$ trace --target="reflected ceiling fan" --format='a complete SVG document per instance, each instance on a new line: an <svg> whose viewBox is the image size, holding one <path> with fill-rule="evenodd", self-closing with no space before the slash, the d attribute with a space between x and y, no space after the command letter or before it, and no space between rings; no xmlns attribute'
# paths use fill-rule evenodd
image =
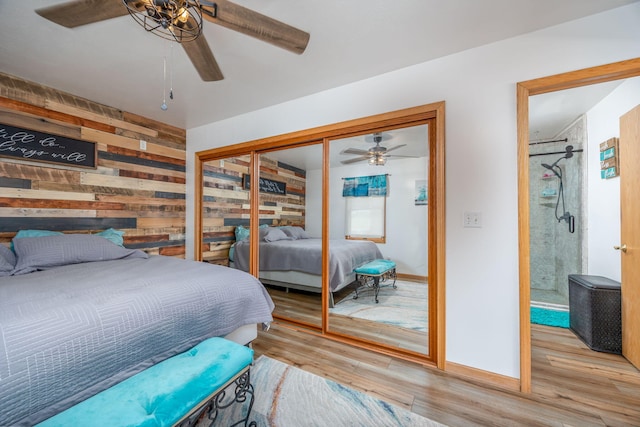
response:
<svg viewBox="0 0 640 427"><path fill-rule="evenodd" d="M342 164L349 164L366 161L371 165L376 165L380 166L385 165L387 158L413 158L417 156L388 155L388 153L405 146L407 144L402 144L389 148L380 145L381 142L391 139L392 138L389 134L375 133L374 134L365 136L365 141L375 143L375 146L367 150L365 150L350 148L344 150L339 154L351 154L360 156L357 157L341 161Z"/></svg>
<svg viewBox="0 0 640 427"><path fill-rule="evenodd" d="M202 0L74 0L56 5L37 9L36 13L53 22L66 27L71 28L123 16L129 14L148 31L167 39L173 40L181 44L203 81L218 81L224 78L222 73L205 38L202 34L202 18L219 25L272 44L297 54L303 53L308 43L310 34L227 0L206 1Z"/></svg>

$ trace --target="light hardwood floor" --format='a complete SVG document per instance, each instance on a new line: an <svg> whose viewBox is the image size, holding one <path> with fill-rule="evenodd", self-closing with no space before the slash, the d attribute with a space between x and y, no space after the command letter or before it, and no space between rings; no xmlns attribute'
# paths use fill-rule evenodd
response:
<svg viewBox="0 0 640 427"><path fill-rule="evenodd" d="M275 322L269 332L260 332L253 346L257 356L264 355L282 361L356 389L450 426L640 426L640 372L634 368L621 356L592 351L566 329L534 325L532 329L532 394L526 394L497 388L482 382L370 352L306 333Z"/></svg>
<svg viewBox="0 0 640 427"><path fill-rule="evenodd" d="M428 333L409 329L405 329L383 323L330 313L329 318L329 327L332 332L341 333L358 337L363 339L413 351L422 354L428 354ZM322 323L321 308L321 295L317 293L295 291L287 292L282 288L267 286L268 291L276 306L274 314L279 316L314 325L320 328ZM335 293L334 298L337 305L344 299L351 298L355 286L351 285ZM365 298L374 306L372 289L363 290L360 298Z"/></svg>

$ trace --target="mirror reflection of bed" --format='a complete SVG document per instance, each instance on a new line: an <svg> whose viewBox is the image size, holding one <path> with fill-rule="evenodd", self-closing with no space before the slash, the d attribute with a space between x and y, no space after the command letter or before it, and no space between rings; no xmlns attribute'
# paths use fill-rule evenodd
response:
<svg viewBox="0 0 640 427"><path fill-rule="evenodd" d="M341 162L358 156L344 154L344 150L367 150L376 145L369 133L330 142L329 205L329 256L351 258L356 265L334 267L330 261L329 283L332 288L328 318L330 331L428 355L427 264L427 209L424 198L424 189L428 175L427 125L384 131L385 140L378 145L386 147L403 146L392 151L400 157L388 158L385 165L373 166L366 160L346 164ZM259 193L260 271L259 276L275 303L274 317L289 319L303 326L322 328L321 257L323 176L322 171L322 143L263 153L259 155L261 186ZM245 183L249 170L249 160L247 156L207 162L204 170L203 237L204 244L203 259L246 270L249 251L249 191ZM382 243L345 239L345 199L342 194L344 177L388 174L389 192L386 201L386 241ZM379 258L391 259L397 264L398 278L396 290L383 280L379 289L379 303L375 302L372 286L363 287L354 299L356 287L362 286L353 270L358 266ZM305 268L286 268L301 260L307 260ZM275 252L291 245L288 252Z"/></svg>

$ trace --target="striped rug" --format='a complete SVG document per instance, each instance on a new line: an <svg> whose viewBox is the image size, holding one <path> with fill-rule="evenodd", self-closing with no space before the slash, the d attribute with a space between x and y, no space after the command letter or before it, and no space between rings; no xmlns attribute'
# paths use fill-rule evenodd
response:
<svg viewBox="0 0 640 427"><path fill-rule="evenodd" d="M255 399L249 421L255 421L258 427L370 427L377 426L412 427L439 427L443 425L355 390L268 357L260 356L251 368L251 382L254 388ZM234 411L246 411L247 405L234 405L220 414L224 417L213 425L229 426L242 417L242 412L231 413Z"/></svg>

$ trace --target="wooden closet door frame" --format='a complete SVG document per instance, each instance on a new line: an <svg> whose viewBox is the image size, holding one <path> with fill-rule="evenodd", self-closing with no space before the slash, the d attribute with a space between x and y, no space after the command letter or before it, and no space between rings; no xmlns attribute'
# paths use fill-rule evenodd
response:
<svg viewBox="0 0 640 427"><path fill-rule="evenodd" d="M529 96L536 95L594 84L640 76L640 57L628 60L521 82L517 84L517 119L518 205L519 266L520 316L520 391L527 393L531 393L531 333L530 310L530 256L529 155Z"/></svg>
<svg viewBox="0 0 640 427"><path fill-rule="evenodd" d="M196 260L202 260L202 206L203 164L208 161L241 155L251 154L252 179L257 179L257 165L254 159L258 153L298 145L323 143L327 154L329 140L366 132L373 132L386 129L407 127L430 122L429 131L430 157L429 162L429 218L428 231L429 235L428 266L429 288L433 290L429 295L428 306L436 309L429 311L429 357L417 356L401 349L391 349L352 339L347 339L324 330L320 331L326 338L340 341L407 360L436 366L440 369L445 370L445 135L445 101L438 102L314 128L198 152L195 153L195 177L194 181L195 213L194 243ZM253 258L257 248L257 240L252 239L252 274L257 275L257 261ZM252 192L251 201L256 200L258 185L251 185ZM251 220L253 229L250 235L257 236L257 221ZM328 271L328 256L323 256L323 271ZM252 220L256 214L257 201L252 203ZM329 166L326 154L324 158L323 170L327 171ZM328 230L323 226L323 239L327 240ZM323 313L327 304L328 294L323 299ZM323 200L323 209L327 209L329 200ZM328 220L328 211L323 213L323 222ZM323 329L326 322L323 318Z"/></svg>

